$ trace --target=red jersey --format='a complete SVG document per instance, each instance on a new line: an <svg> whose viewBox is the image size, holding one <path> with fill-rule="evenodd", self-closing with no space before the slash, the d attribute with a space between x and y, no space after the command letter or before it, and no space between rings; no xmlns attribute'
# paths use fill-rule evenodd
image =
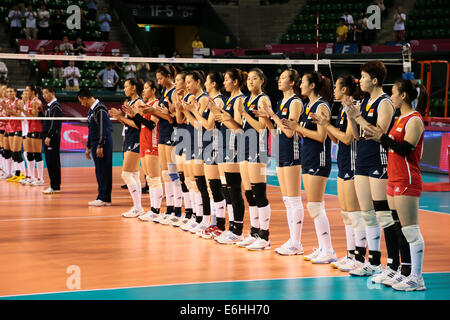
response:
<svg viewBox="0 0 450 320"><path fill-rule="evenodd" d="M140 132L140 147L141 153L140 151L141 157L147 155L158 155L158 124L151 130L142 124ZM148 120L151 120L151 114L144 114L143 117ZM147 104L150 106L152 106L160 100L155 100Z"/></svg>
<svg viewBox="0 0 450 320"><path fill-rule="evenodd" d="M0 120L0 130L5 130L7 125L7 120ZM2 108L0 106L0 117L6 117L6 111ZM0 103L4 102L5 101L6 103L6 100L4 99L0 99Z"/></svg>
<svg viewBox="0 0 450 320"><path fill-rule="evenodd" d="M21 120L9 120L10 128L10 132L15 132L22 131L22 125ZM11 110L16 108L16 105L19 100L17 97L14 101L10 100L9 103L9 107Z"/></svg>
<svg viewBox="0 0 450 320"><path fill-rule="evenodd" d="M42 132L42 124L41 120L28 120L29 130L27 130L31 133L38 132ZM42 105L42 103L40 99L36 97L29 101L27 105L27 109L28 113L32 113L33 109L33 107L32 107L35 102L40 102L38 103Z"/></svg>
<svg viewBox="0 0 450 320"><path fill-rule="evenodd" d="M423 131L418 143L413 152L406 157L404 157L396 153L391 149L389 149L387 170L388 174L388 181L391 183L402 183L411 185L411 184L421 188L422 182L421 173L419 164L422 156L424 133ZM423 118L416 110L407 115L400 116L395 122L388 136L398 142L403 143L409 121L414 118L419 118L423 122Z"/></svg>

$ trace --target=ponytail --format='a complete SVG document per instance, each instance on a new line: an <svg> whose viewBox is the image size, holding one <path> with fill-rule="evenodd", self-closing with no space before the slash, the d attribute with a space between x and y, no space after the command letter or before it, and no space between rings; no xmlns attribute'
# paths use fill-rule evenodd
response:
<svg viewBox="0 0 450 320"><path fill-rule="evenodd" d="M395 82L395 86L396 85L400 94L407 93L404 102L410 105L423 116L425 115L426 107L427 107L428 95L426 89L423 85L415 84L410 80L402 79Z"/></svg>
<svg viewBox="0 0 450 320"><path fill-rule="evenodd" d="M305 75L307 78L310 84L315 84L315 86L313 90L315 94L320 96L323 98L331 105L333 100L333 88L331 80L327 77L323 76L320 72L314 72L310 73L306 73Z"/></svg>

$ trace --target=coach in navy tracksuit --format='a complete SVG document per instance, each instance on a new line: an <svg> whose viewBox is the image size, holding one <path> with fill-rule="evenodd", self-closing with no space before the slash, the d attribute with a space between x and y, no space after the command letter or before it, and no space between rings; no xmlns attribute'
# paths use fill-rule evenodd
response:
<svg viewBox="0 0 450 320"><path fill-rule="evenodd" d="M89 108L88 117L88 122L89 132L86 153L86 157L90 160L90 155L91 151L95 166L95 171L98 184L98 195L96 200L89 202L89 206L107 206L111 204L112 178L112 154L113 150L112 131L112 127L107 108L97 99L93 97L89 89L83 87L78 94L78 100L84 107Z"/></svg>

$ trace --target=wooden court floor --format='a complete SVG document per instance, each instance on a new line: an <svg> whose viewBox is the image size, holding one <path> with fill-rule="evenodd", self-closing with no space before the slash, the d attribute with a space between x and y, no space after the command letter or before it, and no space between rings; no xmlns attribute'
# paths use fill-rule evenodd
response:
<svg viewBox="0 0 450 320"><path fill-rule="evenodd" d="M285 242L289 235L279 187L268 186L269 200L272 208L271 237L272 251L252 252L234 246L220 245L211 240L205 240L178 228L120 217L121 213L128 210L131 205L131 199L127 190L121 190L120 167L114 167L113 207L89 208L87 202L96 198L96 187L94 168L63 168L63 181L61 194L43 196L39 187L26 187L0 180L0 296L24 294L67 291L68 266L80 267L81 290L139 286L245 280L292 278L323 276L341 276L345 274L326 265L314 265L303 260L302 256L285 257L277 255L273 250ZM450 215L421 210L420 222L426 244L424 272L450 272L450 236L449 231ZM325 201L330 224L334 248L341 258L345 253L346 247L344 227L341 219L337 196L327 195ZM310 253L317 244L313 222L306 211L302 241L306 253ZM149 209L148 195L143 195L144 208ZM250 227L247 212L244 227L246 233ZM382 261L386 259L384 243Z"/></svg>

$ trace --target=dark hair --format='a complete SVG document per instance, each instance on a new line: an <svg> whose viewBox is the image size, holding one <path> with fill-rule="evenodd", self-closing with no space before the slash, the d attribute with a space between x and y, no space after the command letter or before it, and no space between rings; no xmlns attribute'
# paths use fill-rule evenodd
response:
<svg viewBox="0 0 450 320"><path fill-rule="evenodd" d="M87 88L81 88L78 93L78 98L88 98L92 97L92 95L89 89Z"/></svg>
<svg viewBox="0 0 450 320"><path fill-rule="evenodd" d="M259 68L253 68L248 72L255 72L258 76L259 78L263 80L263 83L261 87L261 88L264 93L264 89L267 82L267 78L263 71Z"/></svg>
<svg viewBox="0 0 450 320"><path fill-rule="evenodd" d="M207 76L209 76L212 83L213 81L216 85L215 88L217 89L215 90L221 91L223 88L223 77L222 73L215 71L211 71L213 72L209 72Z"/></svg>
<svg viewBox="0 0 450 320"><path fill-rule="evenodd" d="M333 98L333 87L330 79L329 78L324 76L319 72L313 71L315 72L309 72L304 74L307 78L309 83L311 84L315 84L315 86L313 90L316 95L320 95L323 98L331 105Z"/></svg>
<svg viewBox="0 0 450 320"><path fill-rule="evenodd" d="M172 65L162 65L157 68L156 73L159 73L165 77L170 77L174 80L177 73L177 72L174 66Z"/></svg>
<svg viewBox="0 0 450 320"><path fill-rule="evenodd" d="M370 61L361 66L361 71L364 72L368 73L372 79L376 78L378 81L377 85L378 87L382 87L386 78L387 72L387 70L383 62L379 60L374 60L376 61Z"/></svg>
<svg viewBox="0 0 450 320"><path fill-rule="evenodd" d="M36 96L39 96L40 94L40 88L35 86L36 85L31 84L26 86L30 88L30 91L34 92Z"/></svg>
<svg viewBox="0 0 450 320"><path fill-rule="evenodd" d="M0 82L0 86L1 86L5 85L6 87L7 83L4 79L1 79Z"/></svg>
<svg viewBox="0 0 450 320"><path fill-rule="evenodd" d="M17 89L10 84L8 84L7 87L7 89L13 89L16 93L17 91Z"/></svg>
<svg viewBox="0 0 450 320"><path fill-rule="evenodd" d="M200 86L203 87L205 80L205 76L203 71L201 70L193 70L195 71L190 71L186 73L186 76L190 76L196 81L200 81Z"/></svg>
<svg viewBox="0 0 450 320"><path fill-rule="evenodd" d="M158 98L159 100L160 93L158 89L158 85L156 81L152 79L151 80L147 80L144 84L144 85L147 84L149 85L151 89L155 89L155 94L156 98Z"/></svg>
<svg viewBox="0 0 450 320"><path fill-rule="evenodd" d="M135 86L137 95L140 96L141 96L143 89L143 85L144 87L143 81L139 79L139 80L135 78L125 80L126 83L128 81L131 86Z"/></svg>
<svg viewBox="0 0 450 320"><path fill-rule="evenodd" d="M294 82L293 89L295 94L300 97L301 96L300 85L301 80L299 72L297 70L290 68L286 69L282 72L286 71L289 72L289 80Z"/></svg>
<svg viewBox="0 0 450 320"><path fill-rule="evenodd" d="M359 81L352 75L342 75L338 77L337 81L342 80L342 87L348 88L347 89L347 95L352 97L357 100L361 100L363 98L364 94L361 90L359 86Z"/></svg>
<svg viewBox="0 0 450 320"><path fill-rule="evenodd" d="M177 72L177 76L180 75L183 79L184 80L185 80L186 74L186 72L180 71L182 72Z"/></svg>
<svg viewBox="0 0 450 320"><path fill-rule="evenodd" d="M238 81L238 84L239 88L243 88L246 82L247 78L247 72L242 71L239 69L235 68L231 68L226 71L226 72L230 77L232 81Z"/></svg>
<svg viewBox="0 0 450 320"><path fill-rule="evenodd" d="M44 91L44 89L52 93L55 93L55 88L53 86L49 85L45 86L43 88Z"/></svg>
<svg viewBox="0 0 450 320"><path fill-rule="evenodd" d="M412 105L413 101L417 99L416 111L418 111L422 116L425 115L426 107L427 107L428 95L425 87L419 84L415 84L410 80L401 79L401 80L396 81L394 85L396 85L400 94L406 93L406 97L404 100L406 104ZM419 88L419 93L417 92L417 88Z"/></svg>

